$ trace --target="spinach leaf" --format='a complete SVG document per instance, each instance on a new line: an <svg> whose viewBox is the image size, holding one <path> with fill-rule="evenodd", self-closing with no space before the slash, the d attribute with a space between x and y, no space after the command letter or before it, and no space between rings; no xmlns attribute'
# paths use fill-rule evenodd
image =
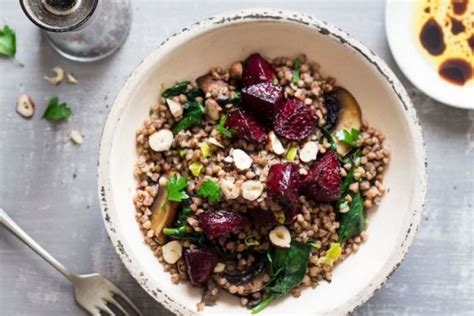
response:
<svg viewBox="0 0 474 316"><path fill-rule="evenodd" d="M343 213L341 219L341 224L338 230L339 240L342 243L355 236L359 235L365 228L366 223L364 213L363 199L361 193L359 192L352 196L352 200L349 205L349 210L347 213Z"/></svg>
<svg viewBox="0 0 474 316"><path fill-rule="evenodd" d="M310 255L311 245L297 242L293 242L289 248L272 248L267 255L267 269L272 279L266 287L266 291L268 296L251 310L254 314L259 312L269 305L274 300L290 292L290 291L301 283L305 275Z"/></svg>
<svg viewBox="0 0 474 316"><path fill-rule="evenodd" d="M186 96L189 101L196 101L194 100L198 97L204 97L204 95L203 91L199 88L195 88L185 93Z"/></svg>
<svg viewBox="0 0 474 316"><path fill-rule="evenodd" d="M161 95L164 98L168 98L173 97L186 92L188 84L191 82L187 81L181 81L183 82L179 82L163 91Z"/></svg>
<svg viewBox="0 0 474 316"><path fill-rule="evenodd" d="M199 103L194 101L190 101L183 106L185 111L182 119L174 126L172 130L174 134L176 134L183 130L186 130L198 124L201 120L205 113L205 108Z"/></svg>

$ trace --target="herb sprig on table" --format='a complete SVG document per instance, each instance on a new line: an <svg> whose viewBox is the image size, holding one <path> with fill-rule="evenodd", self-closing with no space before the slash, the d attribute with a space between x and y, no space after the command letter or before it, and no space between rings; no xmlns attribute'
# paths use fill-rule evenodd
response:
<svg viewBox="0 0 474 316"><path fill-rule="evenodd" d="M13 61L21 66L23 66L23 64L17 60L15 59L16 51L16 34L13 29L8 26L9 25L4 25L3 28L0 28L0 55L2 55L11 58Z"/></svg>
<svg viewBox="0 0 474 316"><path fill-rule="evenodd" d="M54 97L49 100L48 105L43 115L43 118L47 119L49 121L56 122L64 120L70 117L72 113L72 110L66 105L68 104L64 102L60 103L58 97Z"/></svg>

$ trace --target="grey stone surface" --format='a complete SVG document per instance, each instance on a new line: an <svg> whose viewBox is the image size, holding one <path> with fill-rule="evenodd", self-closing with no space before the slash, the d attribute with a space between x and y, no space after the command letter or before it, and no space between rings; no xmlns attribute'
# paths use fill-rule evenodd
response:
<svg viewBox="0 0 474 316"><path fill-rule="evenodd" d="M222 11L259 6L292 9L310 14L343 28L359 39L383 58L399 76L413 98L425 133L429 164L429 183L427 200L420 229L413 245L403 263L386 284L370 301L355 312L359 315L471 315L474 308L473 218L474 182L474 112L450 108L427 97L409 83L396 66L389 50L384 28L384 1L301 1L210 1L155 1L133 0L134 19L130 37L120 51L109 59L93 64L77 64L61 58L49 47L37 29L24 16L17 1L0 0L0 25L9 24L16 30L18 38L18 58L26 65L22 69L4 58L0 61L0 204L35 239L67 266L80 273L97 272L104 274L119 285L147 315L170 315L167 311L147 295L130 276L116 255L107 237L100 214L96 184L96 159L101 129L115 94L138 63L168 35L193 22ZM6 231L0 227L0 315L86 315L74 302L70 285L65 279ZM69 121L55 126L40 118L47 99L55 95L68 102L75 113ZM41 77L57 64L74 73L81 80L79 85L52 86ZM15 113L16 97L25 92L36 100L37 112L33 120L24 120ZM85 139L81 147L73 144L66 137L72 128L84 131Z"/></svg>

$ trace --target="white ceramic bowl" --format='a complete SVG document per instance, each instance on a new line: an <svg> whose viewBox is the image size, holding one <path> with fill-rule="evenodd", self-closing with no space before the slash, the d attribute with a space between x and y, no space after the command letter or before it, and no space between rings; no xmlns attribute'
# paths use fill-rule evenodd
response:
<svg viewBox="0 0 474 316"><path fill-rule="evenodd" d="M378 209L370 212L368 229L369 239L355 254L336 267L332 283L323 283L315 289L306 289L298 300L289 296L272 304L262 314L289 314L334 315L347 313L366 301L383 283L400 263L413 239L418 226L426 189L425 152L421 129L412 104L404 88L383 61L359 42L341 30L308 16L293 12L270 10L251 10L229 13L207 19L181 31L166 40L140 64L119 92L108 117L102 136L98 169L100 198L106 228L117 252L131 274L152 297L176 314L190 315L196 312L196 304L200 299L200 291L187 284L173 285L169 276L147 246L135 220L135 210L132 200L135 193L134 165L137 158L135 147L135 132L147 117L150 106L157 101L162 83L166 86L179 80L196 78L214 65L227 66L233 61L243 59L254 51L269 56L293 56L299 53L306 53L309 59L319 61L323 74L334 76L340 84L352 92L360 103L366 120L384 132L392 149L392 161L386 173L385 183L389 190ZM239 306L238 299L226 296L211 308L206 308L206 313L216 314L249 315L249 311Z"/></svg>

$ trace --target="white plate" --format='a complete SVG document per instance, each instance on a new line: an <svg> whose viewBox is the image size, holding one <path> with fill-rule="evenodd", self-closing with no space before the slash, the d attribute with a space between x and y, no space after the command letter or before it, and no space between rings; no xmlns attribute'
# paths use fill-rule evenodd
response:
<svg viewBox="0 0 474 316"><path fill-rule="evenodd" d="M374 126L382 129L392 149L392 161L385 175L385 184L390 190L378 208L370 212L368 230L369 240L361 246L359 251L337 266L331 283L323 283L315 289L305 289L299 299L288 296L273 303L259 315L293 314L306 315L337 315L346 314L369 299L398 266L412 241L419 223L426 190L425 154L422 133L414 108L404 88L383 61L358 41L339 29L306 15L286 11L253 9L225 14L207 19L181 31L167 39L140 64L121 89L111 109L102 135L98 168L100 197L105 225L114 247L130 273L151 296L173 312L182 315L194 315L201 293L187 283L173 285L170 278L147 245L143 241L143 235L136 222L133 201L136 185L133 172L137 157L135 146L135 132L147 117L151 106L157 102L162 84L166 86L178 80L193 79L203 74L212 66L229 66L234 60L242 60L251 53L258 51L267 56L292 56L305 52L311 60L319 61L324 75L332 75L358 99L365 118ZM237 298L223 295L215 307L206 308L206 314L223 315L250 315L249 311L241 307Z"/></svg>
<svg viewBox="0 0 474 316"><path fill-rule="evenodd" d="M458 86L450 83L442 79L439 75L436 68L423 54L422 49L418 43L418 35L415 31L415 8L417 0L386 0L385 20L386 32L391 51L398 65L408 79L419 89L429 96L443 103L456 107L468 109L474 109L474 84L471 82L464 86Z"/></svg>

